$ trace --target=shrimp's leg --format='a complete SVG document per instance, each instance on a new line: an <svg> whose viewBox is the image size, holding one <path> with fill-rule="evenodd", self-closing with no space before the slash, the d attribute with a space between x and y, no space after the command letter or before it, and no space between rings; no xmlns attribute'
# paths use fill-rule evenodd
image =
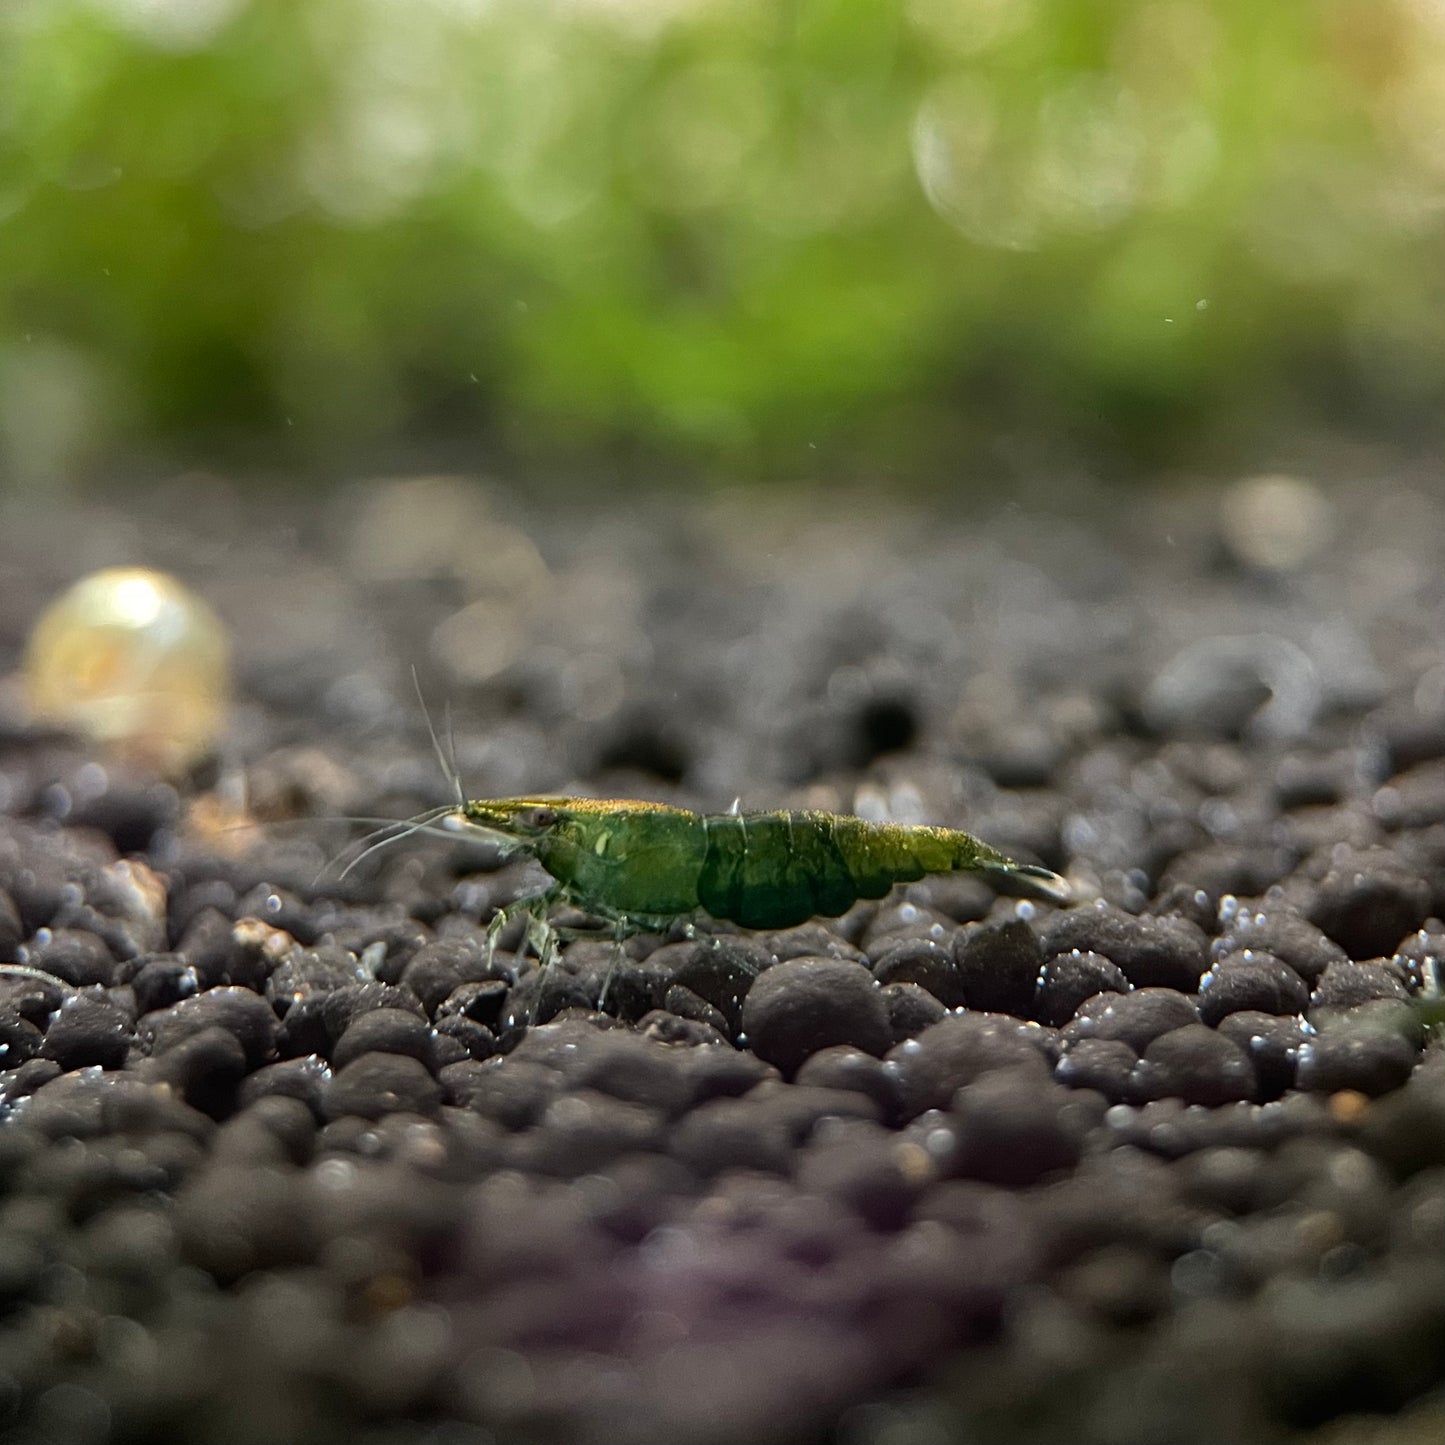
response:
<svg viewBox="0 0 1445 1445"><path fill-rule="evenodd" d="M487 928L487 966L491 968L498 939L509 923L520 916L526 916L529 920L525 937L527 942L532 942L535 925L540 922L545 924L546 912L559 897L560 889L555 885L541 892L519 898L497 910Z"/></svg>
<svg viewBox="0 0 1445 1445"><path fill-rule="evenodd" d="M558 934L548 921L544 911L530 915L527 932L527 937L538 957L537 991L529 1009L529 1015L526 1021L529 1027L536 1022L541 1010L549 973L558 953Z"/></svg>
<svg viewBox="0 0 1445 1445"><path fill-rule="evenodd" d="M624 957L623 941L626 936L626 921L620 918L613 921L612 934L612 955L605 974L597 1005L598 1012L605 1012L608 995L617 970Z"/></svg>

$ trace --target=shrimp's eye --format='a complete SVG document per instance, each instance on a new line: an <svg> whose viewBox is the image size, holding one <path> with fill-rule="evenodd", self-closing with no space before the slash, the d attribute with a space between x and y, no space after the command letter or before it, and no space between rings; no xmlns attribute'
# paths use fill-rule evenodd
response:
<svg viewBox="0 0 1445 1445"><path fill-rule="evenodd" d="M557 810L547 807L539 807L531 810L526 817L527 827L542 831L549 829L555 825L558 819Z"/></svg>

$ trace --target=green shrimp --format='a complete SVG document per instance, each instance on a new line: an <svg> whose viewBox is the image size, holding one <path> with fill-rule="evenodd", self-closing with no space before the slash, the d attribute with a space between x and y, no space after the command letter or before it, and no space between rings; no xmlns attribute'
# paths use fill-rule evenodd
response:
<svg viewBox="0 0 1445 1445"><path fill-rule="evenodd" d="M465 801L451 817L500 840L507 851L532 855L554 879L549 888L498 913L492 924L492 941L509 918L524 913L532 920L544 959L553 939L544 917L552 903L567 903L604 922L618 940L640 931L662 931L678 920L704 915L752 929L782 929L818 916L839 916L860 899L882 899L894 885L937 874L969 870L1017 884L1057 904L1069 901L1067 881L1045 868L1019 863L965 832L939 827L884 824L818 811L700 813L652 802L556 797Z"/></svg>

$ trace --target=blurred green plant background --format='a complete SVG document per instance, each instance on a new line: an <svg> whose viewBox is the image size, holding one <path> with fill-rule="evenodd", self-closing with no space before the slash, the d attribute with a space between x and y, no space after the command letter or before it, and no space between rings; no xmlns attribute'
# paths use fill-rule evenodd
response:
<svg viewBox="0 0 1445 1445"><path fill-rule="evenodd" d="M0 2L0 457L9 476L41 483L146 451L195 458L232 448L272 459L350 459L447 438L525 464L778 477L963 474L1035 447L1166 464L1324 423L1401 437L1433 428L1445 388L1445 7L1436 0L1329 0L1299 7L1241 0L60 0Z"/></svg>

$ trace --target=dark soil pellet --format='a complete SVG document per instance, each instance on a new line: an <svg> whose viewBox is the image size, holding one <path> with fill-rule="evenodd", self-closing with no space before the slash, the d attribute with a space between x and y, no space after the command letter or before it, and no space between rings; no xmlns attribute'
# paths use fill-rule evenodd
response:
<svg viewBox="0 0 1445 1445"><path fill-rule="evenodd" d="M702 1024L713 1030L722 1038L729 1038L735 1031L727 1018L717 1009L691 990L681 985L674 984L666 988L662 1002L663 1010L680 1018Z"/></svg>
<svg viewBox="0 0 1445 1445"><path fill-rule="evenodd" d="M333 1068L341 1069L361 1055L374 1052L410 1056L431 1068L433 1061L432 1030L425 1020L403 1010L385 1008L374 1010L353 1018L334 1046L331 1055Z"/></svg>
<svg viewBox="0 0 1445 1445"><path fill-rule="evenodd" d="M107 997L90 992L72 994L64 1001L46 1029L42 1053L68 1071L86 1067L119 1068L124 1062L134 1037L134 1022L130 1015Z"/></svg>
<svg viewBox="0 0 1445 1445"><path fill-rule="evenodd" d="M1135 1079L1141 1096L1151 1098L1178 1098L1187 1103L1214 1106L1254 1097L1258 1084L1248 1056L1237 1044L1203 1024L1190 1024L1156 1037L1145 1050Z"/></svg>
<svg viewBox="0 0 1445 1445"><path fill-rule="evenodd" d="M653 1009L636 1022L640 1034L654 1041L667 1044L700 1047L728 1047L730 1037L702 1019L685 1018L662 1009Z"/></svg>
<svg viewBox="0 0 1445 1445"><path fill-rule="evenodd" d="M883 985L911 984L926 990L946 1008L962 1007L966 1001L962 978L956 964L954 950L948 943L929 938L905 938L891 944L880 952L872 966L874 975Z"/></svg>
<svg viewBox="0 0 1445 1445"><path fill-rule="evenodd" d="M1227 1014L1217 1023L1218 1032L1231 1040L1248 1054L1255 1067L1262 1099L1276 1099L1294 1084L1300 1046L1314 1035L1315 1031L1301 1020L1248 1010Z"/></svg>
<svg viewBox="0 0 1445 1445"><path fill-rule="evenodd" d="M263 992L278 1014L284 1017L290 1008L307 997L326 993L365 980L356 958L347 951L333 945L314 949L293 949L270 971Z"/></svg>
<svg viewBox="0 0 1445 1445"><path fill-rule="evenodd" d="M714 938L687 943L663 946L647 959L648 969L660 973L665 985L678 985L688 989L721 1013L730 1025L725 1033L735 1032L741 1025L743 1001L757 977L774 962L772 955L762 944L741 938Z"/></svg>
<svg viewBox="0 0 1445 1445"><path fill-rule="evenodd" d="M274 928L282 930L304 946L309 946L317 942L317 929L314 917L304 901L288 889L262 882L240 898L235 905L236 918L254 918Z"/></svg>
<svg viewBox="0 0 1445 1445"><path fill-rule="evenodd" d="M0 1012L0 1069L15 1069L40 1053L45 1036L39 1027L11 1011Z"/></svg>
<svg viewBox="0 0 1445 1445"><path fill-rule="evenodd" d="M432 930L413 918L395 918L369 919L334 928L330 932L334 946L357 957L379 943L385 952L373 971L374 976L382 982L394 984L399 982L406 967L419 949L432 940Z"/></svg>
<svg viewBox="0 0 1445 1445"><path fill-rule="evenodd" d="M152 1056L143 1066L145 1077L172 1085L191 1103L207 1112L223 1107L228 1101L230 1091L246 1073L248 1062L243 1045L233 1032L217 1024L196 1028L176 1037L160 1054Z"/></svg>
<svg viewBox="0 0 1445 1445"><path fill-rule="evenodd" d="M325 1087L323 1109L328 1118L335 1119L350 1115L368 1119L378 1119L395 1112L426 1114L434 1113L442 1099L441 1089L425 1065L413 1057L387 1053L365 1053L336 1072Z"/></svg>
<svg viewBox="0 0 1445 1445"><path fill-rule="evenodd" d="M947 1016L948 1011L937 998L919 985L910 983L886 984L881 991L888 1013L891 1041L896 1044L915 1037Z"/></svg>
<svg viewBox="0 0 1445 1445"><path fill-rule="evenodd" d="M830 1045L847 1044L881 1056L893 1042L887 1006L872 975L860 964L836 959L800 958L776 965L758 977L743 1003L742 1026L753 1052L789 1075L812 1054Z"/></svg>
<svg viewBox="0 0 1445 1445"><path fill-rule="evenodd" d="M959 1149L951 1163L951 1173L1011 1187L1030 1186L1050 1175L1070 1168L1080 1160L1090 1120L1065 1089L1041 1087L1032 1069L1021 1072L1006 1070L983 1076L957 1091L949 1110L959 1127Z"/></svg>
<svg viewBox="0 0 1445 1445"><path fill-rule="evenodd" d="M644 1105L672 1118L685 1112L696 1096L695 1073L688 1053L621 1031L597 1035L569 1075L577 1084L627 1102Z"/></svg>
<svg viewBox="0 0 1445 1445"><path fill-rule="evenodd" d="M1336 1009L1347 1008L1376 999L1407 999L1409 995L1396 967L1388 962L1354 963L1345 962L1330 965L1320 977L1309 1000L1312 1009Z"/></svg>
<svg viewBox="0 0 1445 1445"><path fill-rule="evenodd" d="M1222 957L1200 981L1198 1012L1205 1023L1216 1025L1228 1014L1246 1010L1270 1014L1295 1015L1303 1013L1310 1003L1309 987L1295 970L1274 956L1250 949Z"/></svg>
<svg viewBox="0 0 1445 1445"><path fill-rule="evenodd" d="M1349 960L1346 951L1314 925L1297 913L1276 909L1265 912L1252 912L1247 908L1241 908L1233 915L1215 946L1217 956L1250 948L1270 954L1292 967L1308 983L1313 985L1330 964Z"/></svg>
<svg viewBox="0 0 1445 1445"><path fill-rule="evenodd" d="M443 1001L463 983L480 981L490 976L484 952L469 944L452 941L438 941L422 945L411 956L399 979L400 985L415 994L429 1014L434 1012Z"/></svg>
<svg viewBox="0 0 1445 1445"><path fill-rule="evenodd" d="M1175 916L1133 916L1119 909L1102 905L1056 913L1042 928L1042 947L1048 956L1080 950L1100 953L1118 966L1135 988L1161 987L1193 992L1208 963L1208 939L1201 929L1184 918Z"/></svg>
<svg viewBox="0 0 1445 1445"><path fill-rule="evenodd" d="M1429 916L1432 901L1429 884L1406 869L1395 856L1382 848L1359 851L1346 850L1344 856L1336 858L1320 882L1308 917L1354 959L1367 959L1390 954L1405 937L1419 928Z"/></svg>
<svg viewBox="0 0 1445 1445"><path fill-rule="evenodd" d="M498 1024L510 986L501 978L462 983L436 1007L435 1016L438 1021L451 1017L463 1017L492 1029Z"/></svg>
<svg viewBox="0 0 1445 1445"><path fill-rule="evenodd" d="M250 967L246 968L241 947L237 944L232 919L218 908L207 906L198 911L175 944L175 950L195 971L205 987L227 982L251 984L264 976L265 970L257 960Z"/></svg>
<svg viewBox="0 0 1445 1445"><path fill-rule="evenodd" d="M917 1147L901 1143L889 1131L864 1123L859 1123L831 1132L825 1140L815 1141L804 1153L798 1165L797 1182L805 1190L835 1200L874 1229L886 1231L901 1230L908 1221L914 1204L932 1177L925 1161L917 1158Z"/></svg>
<svg viewBox="0 0 1445 1445"><path fill-rule="evenodd" d="M346 985L324 994L319 1005L324 1026L332 1041L340 1038L352 1020L359 1015L381 1008L402 1010L414 1013L418 1018L425 1019L427 1014L420 1002L410 990L372 981Z"/></svg>
<svg viewBox="0 0 1445 1445"><path fill-rule="evenodd" d="M672 1156L701 1176L710 1177L726 1170L743 1169L785 1175L792 1167L793 1135L785 1120L759 1117L760 1111L742 1100L718 1099L694 1109L671 1133L669 1147Z"/></svg>
<svg viewBox="0 0 1445 1445"><path fill-rule="evenodd" d="M23 952L23 962L74 986L107 985L115 981L116 963L111 951L97 935L76 929L59 928L52 930L45 930L27 945Z"/></svg>
<svg viewBox="0 0 1445 1445"><path fill-rule="evenodd" d="M165 1009L145 1015L140 1024L141 1035L153 1055L162 1054L191 1035L217 1025L232 1033L242 1045L249 1067L258 1067L274 1052L277 1033L277 1020L269 1002L247 988L222 986L209 989L194 997L181 1000Z"/></svg>
<svg viewBox="0 0 1445 1445"><path fill-rule="evenodd" d="M476 1112L508 1129L522 1129L537 1122L561 1086L556 1073L542 1065L519 1059L494 1059L468 1070L468 1090L467 1105ZM469 1067L465 1065L452 1065L450 1070Z"/></svg>
<svg viewBox="0 0 1445 1445"><path fill-rule="evenodd" d="M946 1108L959 1088L996 1069L1020 1070L1046 1076L1050 1066L1043 1052L1027 1035L1027 1026L1014 1020L987 1015L965 1014L944 1019L914 1038L895 1047L886 1055L885 1066L895 1085L903 1117L910 1118L928 1109Z"/></svg>
<svg viewBox="0 0 1445 1445"><path fill-rule="evenodd" d="M1060 1031L1060 1040L1066 1049L1083 1039L1118 1040L1126 1043L1137 1053L1142 1054L1154 1039L1166 1033L1200 1021L1199 1008L1193 999L1168 989L1146 988L1124 995L1100 994L1083 1002L1073 1020Z"/></svg>
<svg viewBox="0 0 1445 1445"><path fill-rule="evenodd" d="M324 1059L311 1055L304 1057L286 1059L263 1067L247 1075L239 1090L238 1101L242 1108L273 1095L296 1099L305 1105L318 1119L322 1115L325 1084L331 1073Z"/></svg>
<svg viewBox="0 0 1445 1445"><path fill-rule="evenodd" d="M656 1150L663 1144L662 1116L656 1110L591 1091L576 1090L554 1100L533 1129L519 1138L509 1157L517 1166L546 1175L573 1178L603 1169L625 1155Z"/></svg>
<svg viewBox="0 0 1445 1445"><path fill-rule="evenodd" d="M1127 1043L1116 1039L1082 1038L1066 1051L1056 1064L1055 1075L1058 1081L1071 1087L1094 1089L1113 1103L1130 1102L1135 1096L1135 1075L1139 1056Z"/></svg>
<svg viewBox="0 0 1445 1445"><path fill-rule="evenodd" d="M1300 1046L1297 1067L1297 1081L1299 1088L1320 1092L1351 1090L1370 1096L1381 1095L1406 1083L1419 1055L1417 1045L1392 1029L1358 1024L1343 1018Z"/></svg>
<svg viewBox="0 0 1445 1445"><path fill-rule="evenodd" d="M959 931L954 938L954 958L963 1002L971 1009L1012 1014L1019 1017L1029 1017L1045 956L1035 930L1022 919L976 926Z"/></svg>
<svg viewBox="0 0 1445 1445"><path fill-rule="evenodd" d="M835 1089L854 1090L867 1096L882 1110L885 1118L891 1118L897 1113L899 1101L895 1079L880 1059L849 1046L841 1045L821 1050L811 1056L799 1069L796 1080L799 1085Z"/></svg>
<svg viewBox="0 0 1445 1445"><path fill-rule="evenodd" d="M1031 1010L1041 1023L1057 1027L1066 1024L1086 1000L1102 993L1127 993L1130 987L1129 981L1120 968L1101 954L1076 949L1050 957L1039 972Z"/></svg>
<svg viewBox="0 0 1445 1445"><path fill-rule="evenodd" d="M304 1207L300 1173L289 1168L218 1164L187 1184L176 1199L176 1223L185 1257L222 1281L231 1281L258 1270L302 1264L311 1258L317 1246L315 1215Z"/></svg>
<svg viewBox="0 0 1445 1445"><path fill-rule="evenodd" d="M139 1013L146 1014L165 1009L198 993L202 986L200 976L184 955L176 953L156 955L141 961L131 980L131 985Z"/></svg>
<svg viewBox="0 0 1445 1445"><path fill-rule="evenodd" d="M459 1061L463 1057L475 1060L483 1060L495 1054L498 1048L496 1035L484 1025L462 1016L440 1017L435 1025L433 1055L435 1065L439 1069L449 1063ZM453 1058L443 1056L448 1040L463 1052Z"/></svg>

